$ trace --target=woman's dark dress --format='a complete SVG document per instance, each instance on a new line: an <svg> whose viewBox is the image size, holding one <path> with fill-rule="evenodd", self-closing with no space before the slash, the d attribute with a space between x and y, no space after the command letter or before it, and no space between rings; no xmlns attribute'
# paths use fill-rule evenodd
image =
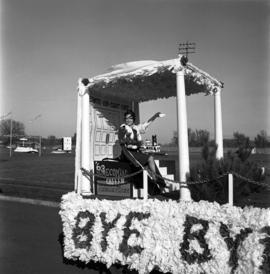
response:
<svg viewBox="0 0 270 274"><path fill-rule="evenodd" d="M123 135L120 133L119 137L122 149L121 155L120 156L120 160L122 161L129 162L131 165L133 173L134 172L139 170L142 168L147 167L150 154L144 153L142 153L139 149L141 143L137 138L138 135L135 129L132 128L134 135L134 139L130 140L126 140L120 139ZM149 194L152 195L156 195L161 193L161 188L165 187L165 183L163 179L157 178L157 180L153 180L148 177L148 184ZM136 188L141 188L143 187L143 183L142 174L132 177L134 178L133 182ZM156 165L156 174L161 175ZM137 146L137 148L130 148L131 145Z"/></svg>

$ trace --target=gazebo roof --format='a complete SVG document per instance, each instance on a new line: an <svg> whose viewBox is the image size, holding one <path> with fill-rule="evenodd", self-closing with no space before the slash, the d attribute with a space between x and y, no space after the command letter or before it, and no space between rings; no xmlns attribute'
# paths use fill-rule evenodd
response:
<svg viewBox="0 0 270 274"><path fill-rule="evenodd" d="M89 79L83 79L83 80L91 94L104 97L109 95L115 97L126 98L140 102L176 96L176 72L183 67L180 62L181 55L180 58L163 61L142 61L130 62L116 65L108 69L106 73L94 77ZM201 93L207 95L215 93L223 87L223 83L219 81L205 72L188 62L185 68L185 77L186 95Z"/></svg>

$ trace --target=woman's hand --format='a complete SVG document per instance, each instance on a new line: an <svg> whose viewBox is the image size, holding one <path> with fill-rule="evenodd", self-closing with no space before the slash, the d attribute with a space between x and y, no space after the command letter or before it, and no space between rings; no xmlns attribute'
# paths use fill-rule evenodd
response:
<svg viewBox="0 0 270 274"><path fill-rule="evenodd" d="M152 116L146 123L149 124L147 126L155 120L155 119L165 117L165 114L161 113L162 112L158 112Z"/></svg>
<svg viewBox="0 0 270 274"><path fill-rule="evenodd" d="M158 111L155 115L160 118L162 118L166 116L164 113L159 112Z"/></svg>
<svg viewBox="0 0 270 274"><path fill-rule="evenodd" d="M156 113L152 116L153 117L149 119L149 121L153 121L157 118L161 118L165 116L166 115L160 112L158 112Z"/></svg>

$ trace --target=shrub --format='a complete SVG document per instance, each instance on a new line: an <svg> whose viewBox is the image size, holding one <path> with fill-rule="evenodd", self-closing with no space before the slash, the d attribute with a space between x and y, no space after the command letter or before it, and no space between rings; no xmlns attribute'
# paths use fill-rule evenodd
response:
<svg viewBox="0 0 270 274"><path fill-rule="evenodd" d="M227 185L228 176L221 176L228 173L236 173L246 178L256 181L261 182L265 180L265 176L262 172L261 168L257 163L253 162L248 159L251 152L251 148L241 148L235 153L229 151L225 157L219 160L217 160L215 156L216 152L216 147L211 147L207 143L202 150L202 154L203 162L190 169L189 181L207 180L207 183L194 185L190 185L191 194L194 201L205 200L212 202L215 201L221 204L228 202L228 183ZM248 182L241 179L234 175L234 197L235 201L238 201L254 192L259 192L262 188L262 187Z"/></svg>

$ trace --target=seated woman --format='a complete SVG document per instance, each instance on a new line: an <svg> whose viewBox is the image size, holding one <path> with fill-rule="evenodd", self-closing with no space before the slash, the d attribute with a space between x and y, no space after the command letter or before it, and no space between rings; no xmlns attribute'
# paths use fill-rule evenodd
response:
<svg viewBox="0 0 270 274"><path fill-rule="evenodd" d="M125 123L120 126L119 133L119 141L122 148L120 159L124 161L129 161L135 169L147 167L150 171L149 174L155 184L149 186L149 190L152 194L156 194L160 193L162 188L166 187L164 180L157 178L156 173L160 175L158 170L156 167L153 156L148 154L143 153L139 150L142 144L142 139L141 134L145 132L147 128L155 119L159 117L165 116L159 112L152 116L146 123L140 124L135 125L135 121L136 117L134 112L131 110L127 110L124 116Z"/></svg>

